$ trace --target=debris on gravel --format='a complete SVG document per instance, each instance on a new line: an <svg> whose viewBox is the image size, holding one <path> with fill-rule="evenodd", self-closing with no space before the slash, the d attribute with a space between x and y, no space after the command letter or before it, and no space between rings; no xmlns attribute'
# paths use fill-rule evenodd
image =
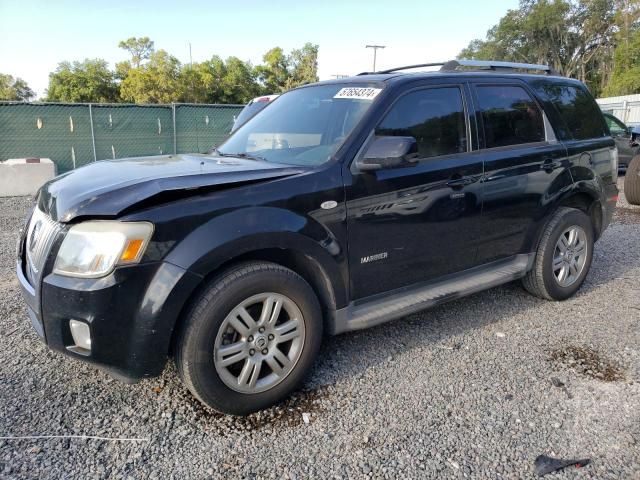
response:
<svg viewBox="0 0 640 480"><path fill-rule="evenodd" d="M535 460L541 453L556 458L591 458L588 468L563 468L552 475L557 479L590 478L606 479L637 478L640 467L640 207L629 206L621 195L618 214L595 248L592 269L578 295L564 302L548 302L531 297L516 283L489 290L379 327L326 339L318 361L303 389L279 405L244 418L221 415L201 406L180 383L170 361L161 377L126 386L90 366L49 350L32 331L26 316L14 272L16 238L33 201L27 198L0 198L0 479L94 478L99 479L171 479L234 478L260 479L343 478L533 478Z"/></svg>

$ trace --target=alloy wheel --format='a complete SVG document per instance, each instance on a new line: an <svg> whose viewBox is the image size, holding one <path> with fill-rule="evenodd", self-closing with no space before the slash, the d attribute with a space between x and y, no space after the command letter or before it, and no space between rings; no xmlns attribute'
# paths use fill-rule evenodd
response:
<svg viewBox="0 0 640 480"><path fill-rule="evenodd" d="M302 353L305 336L305 323L301 310L288 296L272 292L266 292L249 297L236 306L225 318L216 337L214 348L214 362L216 370L224 384L233 390L243 393L259 393L273 388L285 379L294 368Z"/></svg>
<svg viewBox="0 0 640 480"><path fill-rule="evenodd" d="M553 271L555 279L561 287L568 287L574 284L583 272L586 263L588 251L587 235L583 228L578 226L572 226L564 231L560 236L556 244L553 257Z"/></svg>

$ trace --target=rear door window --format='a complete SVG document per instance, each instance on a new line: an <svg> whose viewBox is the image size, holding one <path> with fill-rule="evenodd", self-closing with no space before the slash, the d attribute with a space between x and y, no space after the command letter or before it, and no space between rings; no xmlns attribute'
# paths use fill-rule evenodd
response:
<svg viewBox="0 0 640 480"><path fill-rule="evenodd" d="M559 118L554 118L554 128L560 140L583 140L608 136L608 134L601 110L589 92L583 87L559 83L554 83L545 80L533 81L532 86L545 105L545 109L556 109Z"/></svg>
<svg viewBox="0 0 640 480"><path fill-rule="evenodd" d="M419 157L426 158L467 152L467 134L463 102L461 91L458 87L439 87L414 91L402 96L392 107L375 131L375 136L410 136L416 139Z"/></svg>
<svg viewBox="0 0 640 480"><path fill-rule="evenodd" d="M543 116L541 110L526 90L520 86L490 85L477 85L476 88L480 113L484 128L485 148L492 148L540 142L545 141L545 133Z"/></svg>

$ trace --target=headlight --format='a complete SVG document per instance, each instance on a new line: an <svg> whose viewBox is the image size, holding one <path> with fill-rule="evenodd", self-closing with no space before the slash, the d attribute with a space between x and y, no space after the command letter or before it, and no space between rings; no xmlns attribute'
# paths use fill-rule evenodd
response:
<svg viewBox="0 0 640 480"><path fill-rule="evenodd" d="M58 253L54 267L54 273L68 276L88 278L95 278L104 276L111 272L116 265L134 264L139 262L153 233L153 224L145 222L92 221L87 221L71 227L63 241Z"/></svg>

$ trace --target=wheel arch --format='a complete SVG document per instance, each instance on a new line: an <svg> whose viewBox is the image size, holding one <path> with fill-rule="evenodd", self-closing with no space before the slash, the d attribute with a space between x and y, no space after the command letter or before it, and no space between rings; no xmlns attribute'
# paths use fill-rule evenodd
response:
<svg viewBox="0 0 640 480"><path fill-rule="evenodd" d="M561 200L556 208L565 207L574 208L582 211L590 217L594 231L594 238L598 239L602 231L603 213L603 206L600 198L591 192L583 191L577 191Z"/></svg>
<svg viewBox="0 0 640 480"><path fill-rule="evenodd" d="M325 331L328 331L328 323L334 311L346 305L347 293L344 285L337 270L331 271L317 258L308 253L294 248L272 247L264 247L237 252L235 256L223 258L204 276L185 301L179 315L176 318L171 334L169 353L173 351L174 346L180 327L184 324L184 320L194 302L205 288L230 269L244 263L255 261L271 262L288 268L302 277L311 287L318 298L322 309Z"/></svg>
<svg viewBox="0 0 640 480"><path fill-rule="evenodd" d="M548 222L559 208L566 207L578 209L588 215L592 222L594 229L594 238L597 240L602 232L604 213L604 207L600 196L595 192L589 189L572 189L565 192L548 205L543 216L532 227L530 234L530 243L525 250L528 252L533 252L537 251L539 245L545 228Z"/></svg>

